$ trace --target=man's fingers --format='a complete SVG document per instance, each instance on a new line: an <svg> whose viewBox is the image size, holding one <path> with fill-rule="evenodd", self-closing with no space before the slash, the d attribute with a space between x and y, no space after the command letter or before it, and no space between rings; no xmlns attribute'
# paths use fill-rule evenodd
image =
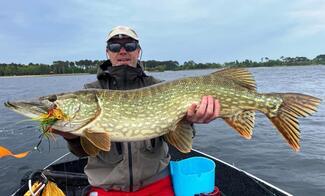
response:
<svg viewBox="0 0 325 196"><path fill-rule="evenodd" d="M205 113L204 120L209 120L214 117L214 109L215 111L214 98L212 96L208 96L207 99L208 99L207 104L206 112Z"/></svg>
<svg viewBox="0 0 325 196"><path fill-rule="evenodd" d="M219 100L215 100L214 103L214 116L213 114L214 118L217 118L220 114L220 110L221 108Z"/></svg>
<svg viewBox="0 0 325 196"><path fill-rule="evenodd" d="M213 120L219 116L220 110L220 104L218 100L216 100L211 96L203 96L200 104L197 108L197 106L196 104L192 104L188 109L187 114L187 120L193 123L207 123Z"/></svg>
<svg viewBox="0 0 325 196"><path fill-rule="evenodd" d="M196 115L197 119L200 119L204 117L207 107L208 102L208 98L207 96L203 96L203 97L199 106L198 110L196 111Z"/></svg>
<svg viewBox="0 0 325 196"><path fill-rule="evenodd" d="M187 113L187 119L192 119L194 117L197 105L195 104L193 104L188 108Z"/></svg>
<svg viewBox="0 0 325 196"><path fill-rule="evenodd" d="M208 96L208 100L207 107L204 117L202 117L199 121L204 123L208 123L212 121L218 117L219 115L220 110L220 106L219 101L215 100L212 96Z"/></svg>

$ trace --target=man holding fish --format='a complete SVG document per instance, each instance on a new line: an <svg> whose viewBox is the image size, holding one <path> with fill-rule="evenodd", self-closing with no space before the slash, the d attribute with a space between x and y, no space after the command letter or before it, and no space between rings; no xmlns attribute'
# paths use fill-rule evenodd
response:
<svg viewBox="0 0 325 196"><path fill-rule="evenodd" d="M112 142L110 148L110 152L101 151L95 156L89 156L85 172L92 187L90 191L100 193L111 190L125 192L133 192L141 195L150 193L164 195L173 194L168 168L170 157L167 144L160 136L149 140L129 142ZM84 85L86 89L93 88L119 90L126 90L139 88L156 84L161 81L145 74L139 60L141 49L138 36L134 30L125 26L117 26L108 34L106 52L108 60L99 67L96 82ZM219 102L211 96L203 96L200 105L193 104L188 108L187 115L184 121L189 124L198 123L207 123L215 119L219 115L220 107ZM89 155L83 149L80 143L80 137L63 131L55 130L53 132L64 137L67 141L71 152L80 157ZM159 189L153 188L159 185Z"/></svg>
<svg viewBox="0 0 325 196"><path fill-rule="evenodd" d="M5 106L14 111L33 119L39 120L44 135L51 132L61 135L67 140L71 151L78 156L88 156L88 163L84 170L92 187L91 192L110 194L116 193L120 194L157 195L172 195L173 191L168 171L168 166L170 158L166 141L181 152L188 153L192 148L193 130L192 123L208 123L217 117L221 118L244 138L251 139L255 122L255 112L259 111L269 119L294 151L300 151L300 132L298 118L310 116L316 111L321 99L308 95L297 93L260 93L256 91L256 84L252 75L248 70L241 68L233 68L220 70L203 76L189 77L161 83L156 79L145 74L142 69L138 60L141 50L136 33L128 27L119 26L113 29L108 36L106 53L109 58L99 69L96 82L84 85L88 89L39 97L38 101L6 101ZM14 156L19 159L27 154L13 154L5 148L0 148L0 156Z"/></svg>

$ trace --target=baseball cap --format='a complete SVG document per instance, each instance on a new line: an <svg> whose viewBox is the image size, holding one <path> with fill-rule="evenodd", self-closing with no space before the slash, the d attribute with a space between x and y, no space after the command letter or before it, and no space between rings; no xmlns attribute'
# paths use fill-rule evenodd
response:
<svg viewBox="0 0 325 196"><path fill-rule="evenodd" d="M125 35L134 39L135 40L139 41L138 35L136 33L133 29L127 26L117 26L113 28L108 34L107 40L105 41L109 41L112 37L119 35Z"/></svg>

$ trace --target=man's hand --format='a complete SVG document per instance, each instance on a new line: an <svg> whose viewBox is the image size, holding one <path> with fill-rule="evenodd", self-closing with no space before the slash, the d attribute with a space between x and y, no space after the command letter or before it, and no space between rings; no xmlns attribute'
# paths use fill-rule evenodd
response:
<svg viewBox="0 0 325 196"><path fill-rule="evenodd" d="M205 96L203 97L202 98L199 106L198 108L196 104L192 104L188 109L186 119L191 123L208 123L218 117L220 112L220 105L218 100L216 100L211 96Z"/></svg>
<svg viewBox="0 0 325 196"><path fill-rule="evenodd" d="M65 138L66 139L74 139L78 137L79 136L74 135L70 133L64 132L58 130L52 129L51 132L55 134L59 135Z"/></svg>

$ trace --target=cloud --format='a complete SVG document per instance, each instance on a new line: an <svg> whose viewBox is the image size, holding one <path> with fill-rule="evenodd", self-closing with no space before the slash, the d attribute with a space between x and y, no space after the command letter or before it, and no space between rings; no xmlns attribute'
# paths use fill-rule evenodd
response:
<svg viewBox="0 0 325 196"><path fill-rule="evenodd" d="M323 24L325 6L323 0L298 0L294 1L266 0L227 0L214 1L202 0L182 0L176 1L170 0L160 1L138 0L121 1L105 0L95 0L91 2L79 0L63 1L65 0L49 1L38 0L30 1L12 1L6 0L0 2L2 9L0 16L0 24L2 28L0 35L0 62L21 62L25 63L34 62L50 63L55 60L106 59L104 51L106 35L111 28L117 25L129 25L135 28L141 39L141 44L144 51L143 59L176 60L183 62L191 59L200 62L221 62L239 59L259 59L264 56L277 58L283 55L316 55L322 48L318 42L324 39L324 22Z"/></svg>
<svg viewBox="0 0 325 196"><path fill-rule="evenodd" d="M300 1L289 14L289 17L296 22L296 26L292 30L291 34L296 36L303 37L307 36L312 37L312 36L325 33L325 11L324 13L325 7L325 1L317 0L311 0L309 1Z"/></svg>

